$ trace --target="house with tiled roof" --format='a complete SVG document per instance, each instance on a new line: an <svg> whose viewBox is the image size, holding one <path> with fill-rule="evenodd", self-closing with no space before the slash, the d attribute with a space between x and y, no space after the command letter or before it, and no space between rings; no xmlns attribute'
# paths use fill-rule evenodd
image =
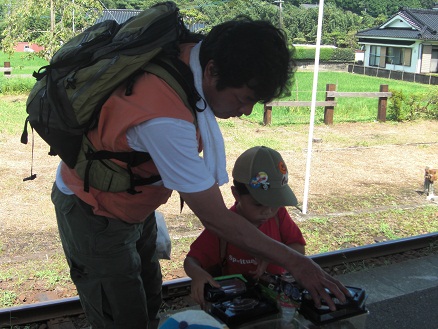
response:
<svg viewBox="0 0 438 329"><path fill-rule="evenodd" d="M130 17L137 16L141 11L142 10L128 9L104 9L101 16L97 19L96 23L98 23L102 22L106 20L114 20L118 23L120 24L124 22L130 18Z"/></svg>
<svg viewBox="0 0 438 329"><path fill-rule="evenodd" d="M98 23L102 22L106 20L114 20L118 23L120 24L124 22L130 18L131 17L136 16L143 10L127 9L104 9L101 16L97 19L96 23ZM205 24L201 23L196 23L190 25L186 24L190 31L195 32L204 27L205 27Z"/></svg>
<svg viewBox="0 0 438 329"><path fill-rule="evenodd" d="M364 59L364 66L380 68L391 70L415 73L421 73L425 74L438 72L438 7L435 5L433 9L414 9L404 8L379 27L372 28L358 32L356 36L360 45L362 45L365 52Z"/></svg>

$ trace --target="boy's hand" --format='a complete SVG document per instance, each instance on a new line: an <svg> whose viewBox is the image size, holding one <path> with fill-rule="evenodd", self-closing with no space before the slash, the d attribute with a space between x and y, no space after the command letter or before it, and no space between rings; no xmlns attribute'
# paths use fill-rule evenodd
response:
<svg viewBox="0 0 438 329"><path fill-rule="evenodd" d="M205 272L206 273L202 277L192 278L191 287L191 296L194 300L194 301L200 305L202 309L205 309L204 288L207 283L216 288L220 288L221 286L218 282L214 280L212 276Z"/></svg>

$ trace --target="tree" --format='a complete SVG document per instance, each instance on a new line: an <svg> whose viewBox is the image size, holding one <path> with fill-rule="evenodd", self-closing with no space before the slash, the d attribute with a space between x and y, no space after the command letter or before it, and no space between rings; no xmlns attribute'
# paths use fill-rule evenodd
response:
<svg viewBox="0 0 438 329"><path fill-rule="evenodd" d="M387 16L383 14L379 14L374 20L374 24L371 26L379 26L385 23L388 19L388 17Z"/></svg>
<svg viewBox="0 0 438 329"><path fill-rule="evenodd" d="M420 0L421 6L421 8L426 9L431 9L434 5L436 2L436 0Z"/></svg>
<svg viewBox="0 0 438 329"><path fill-rule="evenodd" d="M149 2L151 1L127 0L105 0L100 2L102 3L102 4L105 9L135 9L137 10L146 8L145 6L145 2Z"/></svg>
<svg viewBox="0 0 438 329"><path fill-rule="evenodd" d="M264 19L269 20L274 24L278 26L279 21L278 8L273 3L265 1L241 0L234 0L215 2L204 0L199 0L191 2L196 5L196 9L206 16L208 17L208 25L210 28L213 26L234 18L240 15L244 15L254 19ZM180 7L183 8L182 4Z"/></svg>
<svg viewBox="0 0 438 329"><path fill-rule="evenodd" d="M8 14L9 6L9 1L5 0L0 0L0 31L4 31L2 30L6 29L6 23L5 18ZM0 32L0 44L3 37L1 33Z"/></svg>
<svg viewBox="0 0 438 329"><path fill-rule="evenodd" d="M102 8L98 0L16 0L11 2L10 13L5 17L6 26L2 33L2 48L5 53L12 53L16 44L22 41L37 44L44 47L44 50L34 54L49 60L60 47L64 43L74 36L93 24L101 13Z"/></svg>

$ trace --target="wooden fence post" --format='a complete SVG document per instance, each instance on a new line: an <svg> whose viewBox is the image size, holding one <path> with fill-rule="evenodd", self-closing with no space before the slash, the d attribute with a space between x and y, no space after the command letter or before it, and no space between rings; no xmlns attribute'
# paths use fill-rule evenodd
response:
<svg viewBox="0 0 438 329"><path fill-rule="evenodd" d="M272 106L267 106L265 103L264 107L264 111L263 124L266 126L271 124Z"/></svg>
<svg viewBox="0 0 438 329"><path fill-rule="evenodd" d="M11 74L10 62L4 62L4 75L6 76L10 76Z"/></svg>
<svg viewBox="0 0 438 329"><path fill-rule="evenodd" d="M333 120L334 106L325 106L324 115L324 123L327 125L331 125L333 124ZM327 84L326 87L326 92L329 91L335 91L336 89L336 85L334 84ZM328 101L334 101L335 99L335 97L327 97L327 94L325 100Z"/></svg>
<svg viewBox="0 0 438 329"><path fill-rule="evenodd" d="M378 111L377 120L381 122L386 122L386 115L387 101L387 97L379 97L378 106ZM380 85L380 92L388 92L388 85Z"/></svg>

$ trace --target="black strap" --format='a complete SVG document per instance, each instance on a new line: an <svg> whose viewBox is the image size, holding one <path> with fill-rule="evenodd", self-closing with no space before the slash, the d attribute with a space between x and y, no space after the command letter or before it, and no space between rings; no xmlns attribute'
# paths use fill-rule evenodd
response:
<svg viewBox="0 0 438 329"><path fill-rule="evenodd" d="M25 122L22 134L20 140L22 144L27 144L28 142L28 132L27 128L29 120L29 118L28 116L25 120Z"/></svg>
<svg viewBox="0 0 438 329"><path fill-rule="evenodd" d="M115 152L104 150L100 150L98 151L89 151L86 155L86 160L100 160L113 159L118 160L127 164L132 167L135 167L152 159L149 153L145 152L132 151L130 152Z"/></svg>
<svg viewBox="0 0 438 329"><path fill-rule="evenodd" d="M88 193L89 191L90 184L89 181L89 174L91 166L93 162L92 160L89 160L87 163L85 171L84 182L84 191Z"/></svg>
<svg viewBox="0 0 438 329"><path fill-rule="evenodd" d="M137 190L134 188L137 186L145 185L149 185L158 181L162 179L159 175L153 176L147 178L143 178L135 176L133 173L130 165L128 165L127 168L128 171L130 176L130 186L127 191L128 193L133 195L137 194L142 192Z"/></svg>
<svg viewBox="0 0 438 329"><path fill-rule="evenodd" d="M32 156L31 163L30 176L23 178L23 181L34 180L37 176L37 175L33 173L34 152L34 136L33 127L32 130ZM23 131L21 138L21 143L26 144L28 143L28 134L27 127L29 119L28 116L25 121L25 123Z"/></svg>
<svg viewBox="0 0 438 329"><path fill-rule="evenodd" d="M32 75L37 81L40 81L43 77L47 75L47 70L50 66L51 65L47 65L39 68L38 72L34 71Z"/></svg>
<svg viewBox="0 0 438 329"><path fill-rule="evenodd" d="M129 96L132 95L134 85L139 76L140 76L144 74L144 71L142 70L138 70L140 71L135 72L128 80L126 84L125 96Z"/></svg>
<svg viewBox="0 0 438 329"><path fill-rule="evenodd" d="M150 154L146 152L130 151L132 152L113 152L105 150L97 151L93 151L90 147L85 155L86 155L87 163L85 171L84 182L84 191L89 192L90 183L89 182L89 177L90 171L93 161L108 160L113 159L118 160L127 164L127 170L129 174L130 180L130 186L126 191L131 194L141 193L134 188L137 186L149 185L161 180L161 175L156 175L145 178L137 176L132 172L132 167L135 167L143 163L151 160Z"/></svg>

